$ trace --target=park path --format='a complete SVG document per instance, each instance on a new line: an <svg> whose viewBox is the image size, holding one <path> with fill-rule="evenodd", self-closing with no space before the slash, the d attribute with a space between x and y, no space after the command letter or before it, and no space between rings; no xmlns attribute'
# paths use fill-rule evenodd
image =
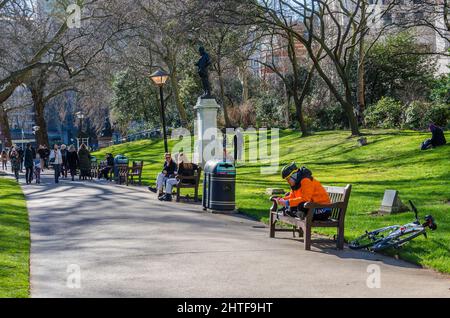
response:
<svg viewBox="0 0 450 318"><path fill-rule="evenodd" d="M154 195L143 188L120 186L102 181L72 182L63 180L58 186L54 185L50 176L44 176L42 185L23 185L29 211L31 228L31 297L450 297L450 278L394 259L363 252L336 251L333 243L319 242L313 245L313 251L304 251L302 242L287 232L276 239L268 239L268 229L260 223L241 217L205 213L196 205L158 202ZM367 287L368 268L372 263L380 267L381 288L372 289Z"/></svg>

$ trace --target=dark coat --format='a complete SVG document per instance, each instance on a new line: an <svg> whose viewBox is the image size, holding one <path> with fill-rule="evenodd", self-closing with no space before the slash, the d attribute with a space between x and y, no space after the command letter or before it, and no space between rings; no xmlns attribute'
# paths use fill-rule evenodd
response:
<svg viewBox="0 0 450 318"><path fill-rule="evenodd" d="M167 171L167 175L170 179L171 178L175 176L175 172L177 169L177 165L172 159L168 165L167 161L164 162L164 166L163 171Z"/></svg>
<svg viewBox="0 0 450 318"><path fill-rule="evenodd" d="M19 170L20 168L20 161L18 153L14 154L11 151L10 159L11 165L13 170Z"/></svg>
<svg viewBox="0 0 450 318"><path fill-rule="evenodd" d="M33 153L32 149L28 149L28 147L25 151L24 158L24 166L27 168L33 168Z"/></svg>
<svg viewBox="0 0 450 318"><path fill-rule="evenodd" d="M432 134L431 144L435 147L441 146L446 144L446 141L444 133L442 129L436 126L432 126L431 130Z"/></svg>
<svg viewBox="0 0 450 318"><path fill-rule="evenodd" d="M77 152L75 151L72 152L68 151L67 154L67 164L69 169L72 170L76 170L78 167L79 161Z"/></svg>
<svg viewBox="0 0 450 318"><path fill-rule="evenodd" d="M91 156L88 150L86 149L80 149L78 153L79 165L80 170L85 171L90 171L91 167Z"/></svg>

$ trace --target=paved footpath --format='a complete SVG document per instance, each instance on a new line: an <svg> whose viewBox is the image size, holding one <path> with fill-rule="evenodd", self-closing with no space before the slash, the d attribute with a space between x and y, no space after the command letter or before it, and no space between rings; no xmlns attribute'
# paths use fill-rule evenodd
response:
<svg viewBox="0 0 450 318"><path fill-rule="evenodd" d="M281 233L277 239L268 239L268 229L261 224L242 217L204 213L199 206L160 202L144 188L120 186L102 181L72 182L64 180L56 187L49 176L44 176L42 185L23 185L31 220L31 297L369 297L450 297L450 278L394 259L368 253L348 250L336 251L333 243L323 241L313 244L313 251L304 251L302 240L293 238L291 233ZM368 269L373 264L380 267L381 288L368 288L367 281L369 277Z"/></svg>

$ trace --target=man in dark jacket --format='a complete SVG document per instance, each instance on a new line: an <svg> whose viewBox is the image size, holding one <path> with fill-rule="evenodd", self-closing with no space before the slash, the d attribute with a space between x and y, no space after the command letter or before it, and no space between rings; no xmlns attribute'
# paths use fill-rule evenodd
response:
<svg viewBox="0 0 450 318"><path fill-rule="evenodd" d="M44 145L44 164L46 169L49 169L49 162L50 152L51 154L50 150L47 145Z"/></svg>
<svg viewBox="0 0 450 318"><path fill-rule="evenodd" d="M29 143L26 145L26 149L24 155L24 164L26 171L26 176L25 174L27 184L31 184L33 177L33 151L30 143Z"/></svg>
<svg viewBox="0 0 450 318"><path fill-rule="evenodd" d="M177 164L174 162L170 153L166 153L165 156L165 160L163 170L157 177L156 184L156 188L152 187L149 187L149 190L155 193L159 192L158 193L158 197L165 195L163 189L167 180L175 177L175 172L177 169Z"/></svg>

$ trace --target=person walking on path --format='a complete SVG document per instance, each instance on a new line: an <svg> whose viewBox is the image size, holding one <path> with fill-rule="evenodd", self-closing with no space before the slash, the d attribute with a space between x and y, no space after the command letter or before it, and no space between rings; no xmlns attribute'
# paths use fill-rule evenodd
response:
<svg viewBox="0 0 450 318"><path fill-rule="evenodd" d="M55 183L57 184L59 183L60 171L62 163L62 157L61 152L57 144L55 144L53 149L50 154L50 161L53 165L54 169Z"/></svg>
<svg viewBox="0 0 450 318"><path fill-rule="evenodd" d="M17 150L16 149L14 144L9 151L8 156L8 157L11 162L11 158L13 151ZM14 168L13 170L12 162L11 164L11 172L14 173Z"/></svg>
<svg viewBox="0 0 450 318"><path fill-rule="evenodd" d="M2 168L3 170L7 170L8 154L4 149L1 153Z"/></svg>
<svg viewBox="0 0 450 318"><path fill-rule="evenodd" d="M32 148L30 143L29 142L26 146L25 152L24 155L24 164L26 171L25 177L26 179L26 184L31 184L33 177L33 164L34 166L33 157L33 153Z"/></svg>
<svg viewBox="0 0 450 318"><path fill-rule="evenodd" d="M36 183L36 184L40 184L41 165L40 155L38 154L36 154L36 159L35 157L33 164L34 162L34 172Z"/></svg>
<svg viewBox="0 0 450 318"><path fill-rule="evenodd" d="M49 169L48 165L50 158L50 149L48 149L47 145L44 145L44 167L47 169Z"/></svg>
<svg viewBox="0 0 450 318"><path fill-rule="evenodd" d="M12 148L11 152L10 153L10 159L12 170L14 174L16 180L18 183L19 179L20 163L19 155L15 148Z"/></svg>
<svg viewBox="0 0 450 318"><path fill-rule="evenodd" d="M23 147L19 147L17 151L19 157L20 163L20 173L23 173L23 168L24 164L23 166L24 160L24 152L22 148Z"/></svg>
<svg viewBox="0 0 450 318"><path fill-rule="evenodd" d="M80 176L82 180L86 180L90 175L91 165L91 156L85 144L82 144L78 153L79 166L80 170Z"/></svg>
<svg viewBox="0 0 450 318"><path fill-rule="evenodd" d="M41 172L45 171L44 170L45 164L45 158L46 152L43 145L39 145L37 152L39 154L40 158Z"/></svg>
<svg viewBox="0 0 450 318"><path fill-rule="evenodd" d="M67 147L64 143L63 145L61 145L62 162L61 171L61 175L65 180L67 177L67 169L68 171L67 162L67 156L68 152Z"/></svg>
<svg viewBox="0 0 450 318"><path fill-rule="evenodd" d="M67 155L67 166L70 172L70 174L73 182L76 174L79 163L78 155L74 146L75 145L71 145L68 150Z"/></svg>

